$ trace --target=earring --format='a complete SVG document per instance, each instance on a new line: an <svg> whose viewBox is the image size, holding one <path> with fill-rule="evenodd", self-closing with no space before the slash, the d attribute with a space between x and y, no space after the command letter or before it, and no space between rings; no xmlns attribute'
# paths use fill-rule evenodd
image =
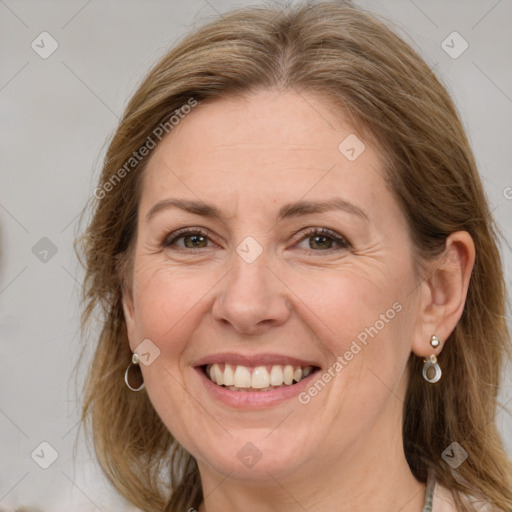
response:
<svg viewBox="0 0 512 512"><path fill-rule="evenodd" d="M431 383L435 383L439 381L441 377L442 373L441 369L437 361L436 355L431 355L423 359L424 363L422 374L425 380ZM430 341L430 345L434 348L438 348L440 345L440 340L433 334Z"/></svg>
<svg viewBox="0 0 512 512"><path fill-rule="evenodd" d="M142 383L139 387L135 388L131 386L128 379L129 371L133 364L134 365L138 365L139 361L139 356L135 352L132 356L132 359L125 372L124 379L127 386L130 390L134 391L138 391L142 390L145 386L144 382L142 382Z"/></svg>
<svg viewBox="0 0 512 512"><path fill-rule="evenodd" d="M441 377L442 373L441 368L437 362L437 358L435 355L431 355L423 359L424 363L422 374L425 380L431 383L435 383L439 381Z"/></svg>

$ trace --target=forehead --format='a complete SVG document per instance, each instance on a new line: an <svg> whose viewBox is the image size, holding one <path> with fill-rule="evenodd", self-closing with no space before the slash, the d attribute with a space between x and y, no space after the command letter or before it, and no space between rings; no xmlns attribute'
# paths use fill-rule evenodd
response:
<svg viewBox="0 0 512 512"><path fill-rule="evenodd" d="M357 196L363 201L370 202L386 188L383 178L383 166L371 144L348 123L341 110L333 102L312 94L262 90L240 96L218 99L199 105L179 123L155 150L146 168L143 183L142 209L149 209L150 203L167 195L199 199L216 197L221 201L234 201L255 204L259 202L268 205L282 201L297 200L307 195L309 199L316 199L334 191Z"/></svg>

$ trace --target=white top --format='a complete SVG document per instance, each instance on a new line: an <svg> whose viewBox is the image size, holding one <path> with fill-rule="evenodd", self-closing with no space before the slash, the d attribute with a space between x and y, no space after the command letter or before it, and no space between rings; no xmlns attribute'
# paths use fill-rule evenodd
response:
<svg viewBox="0 0 512 512"><path fill-rule="evenodd" d="M427 482L427 486L424 505L422 511L423 512L458 512L452 493L449 489L436 482L433 476L429 475ZM465 494L463 497L464 502L472 506L475 512L492 512L495 510L490 503L480 501Z"/></svg>
<svg viewBox="0 0 512 512"><path fill-rule="evenodd" d="M434 488L432 508L432 512L457 512L455 502L451 491L438 483Z"/></svg>

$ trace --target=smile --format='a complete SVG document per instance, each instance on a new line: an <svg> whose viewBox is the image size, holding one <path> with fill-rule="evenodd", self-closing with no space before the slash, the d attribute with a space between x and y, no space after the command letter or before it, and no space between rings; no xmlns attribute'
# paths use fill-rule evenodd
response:
<svg viewBox="0 0 512 512"><path fill-rule="evenodd" d="M205 356L193 362L192 366L196 371L204 390L214 402L239 410L254 411L276 406L289 400L296 399L299 394L305 390L317 373L321 371L321 361L307 357L303 358L292 357L286 354L264 353L256 354L219 352Z"/></svg>
<svg viewBox="0 0 512 512"><path fill-rule="evenodd" d="M241 365L234 365L226 363L216 363L203 366L207 377L215 384L226 388L232 391L257 391L262 392L269 391L297 383L311 374L314 369L312 366L282 365L278 364L252 367Z"/></svg>

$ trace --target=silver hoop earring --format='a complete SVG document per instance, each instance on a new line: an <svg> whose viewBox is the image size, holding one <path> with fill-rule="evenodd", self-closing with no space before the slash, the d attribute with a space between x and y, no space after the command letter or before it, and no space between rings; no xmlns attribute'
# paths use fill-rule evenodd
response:
<svg viewBox="0 0 512 512"><path fill-rule="evenodd" d="M138 365L139 361L139 356L135 352L132 356L132 359L125 372L124 379L127 386L130 390L135 391L141 391L145 386L144 381L139 387L135 388L130 385L128 378L129 374L129 371L133 364L134 365Z"/></svg>
<svg viewBox="0 0 512 512"><path fill-rule="evenodd" d="M442 373L441 368L437 362L437 358L434 354L427 357L429 358L424 358L424 364L422 373L425 380L430 383L435 383L439 381L441 377Z"/></svg>

